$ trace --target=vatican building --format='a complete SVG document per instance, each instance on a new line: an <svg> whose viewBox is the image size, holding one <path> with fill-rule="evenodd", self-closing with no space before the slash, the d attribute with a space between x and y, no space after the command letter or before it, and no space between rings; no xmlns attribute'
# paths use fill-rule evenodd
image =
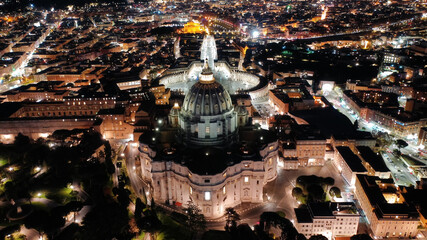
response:
<svg viewBox="0 0 427 240"><path fill-rule="evenodd" d="M268 100L268 85L266 81L259 76L243 71L242 64L244 59L241 59L238 67L233 67L226 61L218 59L217 50L214 37L208 34L204 37L200 51L200 61L194 61L187 67L168 70L167 74L160 78L158 83L165 86L173 91L180 91L184 93L188 92L190 87L197 82L204 66L204 61L207 60L209 66L217 82L218 82L231 94L236 94L240 93L249 94L253 102L260 103Z"/></svg>
<svg viewBox="0 0 427 240"><path fill-rule="evenodd" d="M174 74L166 75L160 79L160 83L164 84L169 88L182 88L185 93L185 97L181 106L176 103L170 111L167 122L161 128L146 132L139 138L139 155L141 163L141 178L151 186L150 194L158 202L179 206L191 201L198 205L207 218L214 218L222 216L227 207L234 207L243 203L260 203L264 200L263 186L277 177L278 142L274 133L259 128L252 125L245 107L233 105L230 94L234 94L239 90L245 91L249 94L262 96L259 77L236 69L231 69L226 62L217 61L215 42L212 36L207 35L204 39L201 50L201 61L191 63L188 69L178 71Z"/></svg>

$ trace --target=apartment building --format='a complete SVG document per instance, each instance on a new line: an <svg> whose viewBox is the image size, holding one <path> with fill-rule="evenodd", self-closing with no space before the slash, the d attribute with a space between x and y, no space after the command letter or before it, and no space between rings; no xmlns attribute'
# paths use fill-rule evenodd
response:
<svg viewBox="0 0 427 240"><path fill-rule="evenodd" d="M376 176L369 176L365 174L359 174L356 176L355 193L360 205L364 212L375 237L401 237L406 238L415 237L418 232L418 227L421 223L420 222L419 214L413 205L404 201L402 197L400 197L399 189L394 184L393 179L381 179Z"/></svg>
<svg viewBox="0 0 427 240"><path fill-rule="evenodd" d="M296 218L295 226L299 233L303 234L308 238L314 235L323 235L329 239L333 239L336 237L349 237L357 234L357 232L360 216L354 203L350 202L328 202L324 203L311 203L307 205L307 208L302 208L294 209Z"/></svg>

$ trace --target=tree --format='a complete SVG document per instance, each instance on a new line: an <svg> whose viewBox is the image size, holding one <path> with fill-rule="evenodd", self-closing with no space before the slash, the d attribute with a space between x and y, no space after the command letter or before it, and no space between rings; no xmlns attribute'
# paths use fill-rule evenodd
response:
<svg viewBox="0 0 427 240"><path fill-rule="evenodd" d="M21 133L19 133L16 137L15 136L14 145L19 147L26 146L30 144L30 139L29 137L24 135Z"/></svg>
<svg viewBox="0 0 427 240"><path fill-rule="evenodd" d="M397 149L394 149L393 152L394 155L398 157L401 156L401 151Z"/></svg>
<svg viewBox="0 0 427 240"><path fill-rule="evenodd" d="M358 235L354 235L349 239L352 240L371 240L373 239L369 236L371 235L365 234L356 234Z"/></svg>
<svg viewBox="0 0 427 240"><path fill-rule="evenodd" d="M117 195L117 199L119 203L122 207L127 208L130 203L130 196L131 192L128 189L124 188L124 185L120 183L118 188L113 188L113 194L116 195Z"/></svg>
<svg viewBox="0 0 427 240"><path fill-rule="evenodd" d="M277 227L277 228L281 229L281 239L296 239L298 235L297 231L290 220L286 218L280 216L278 213L274 212L265 212L261 214L260 219L260 228L258 232L262 230L264 233L268 233L270 229L271 226Z"/></svg>
<svg viewBox="0 0 427 240"><path fill-rule="evenodd" d="M392 142L392 140L390 136L387 132L379 132L377 136L377 142L380 148L385 148L389 146Z"/></svg>
<svg viewBox="0 0 427 240"><path fill-rule="evenodd" d="M307 197L303 194L303 190L301 188L297 187L296 187L292 189L292 196L296 198L295 199L301 203L305 203L306 202L306 198L304 197Z"/></svg>
<svg viewBox="0 0 427 240"><path fill-rule="evenodd" d="M136 225L137 223L138 228L146 232L150 233L151 240L152 239L157 239L156 234L160 231L162 227L162 223L159 219L156 210L153 198L150 206L145 205L138 197L136 204L135 209L136 214L135 215ZM143 212L143 214L139 213L137 213L141 211Z"/></svg>
<svg viewBox="0 0 427 240"><path fill-rule="evenodd" d="M146 206L145 205L141 200L140 198L137 198L135 202L135 208L134 215L136 219L138 219L142 217L142 213Z"/></svg>
<svg viewBox="0 0 427 240"><path fill-rule="evenodd" d="M263 231L268 232L269 232L270 228L273 224L273 227L277 221L278 222L279 217L280 217L277 213L273 212L263 212L260 216L260 226Z"/></svg>
<svg viewBox="0 0 427 240"><path fill-rule="evenodd" d="M4 83L8 83L12 80L12 76L9 74L5 75L4 74L3 79Z"/></svg>
<svg viewBox="0 0 427 240"><path fill-rule="evenodd" d="M330 196L334 197L341 198L341 192L339 188L337 187L332 187L329 191Z"/></svg>
<svg viewBox="0 0 427 240"><path fill-rule="evenodd" d="M302 175L304 176L299 176L296 181L297 185L300 186L304 189L306 189L307 186L314 184L328 185L331 186L334 184L334 179L330 177L327 177L325 178L314 175Z"/></svg>
<svg viewBox="0 0 427 240"><path fill-rule="evenodd" d="M48 215L49 213L45 211L37 210L38 211L34 211L27 217L26 217L24 221L25 227L29 229L32 228L38 231L40 236L47 231L46 230L49 221L48 219Z"/></svg>
<svg viewBox="0 0 427 240"><path fill-rule="evenodd" d="M5 237L16 232L19 232L20 230L20 225L18 224L14 224L16 225L11 225L4 228L0 230L0 237L3 239L8 239Z"/></svg>
<svg viewBox="0 0 427 240"><path fill-rule="evenodd" d="M195 232L200 232L205 230L206 228L206 221L204 216L198 206L193 203L192 201L188 201L188 206L183 210L186 212L187 218L185 222L186 227L191 231L192 237Z"/></svg>
<svg viewBox="0 0 427 240"><path fill-rule="evenodd" d="M296 198L300 198L303 194L303 192L301 188L297 187L296 187L292 189L292 196Z"/></svg>
<svg viewBox="0 0 427 240"><path fill-rule="evenodd" d="M122 207L116 202L111 199L103 199L105 200L100 202L88 213L87 213L83 220L83 226L82 237L79 239L110 239L114 238L121 239L126 239L130 235L129 226L129 218L127 210Z"/></svg>
<svg viewBox="0 0 427 240"><path fill-rule="evenodd" d="M309 240L328 240L328 238L322 235L314 235L310 237Z"/></svg>
<svg viewBox="0 0 427 240"><path fill-rule="evenodd" d="M45 227L46 232L50 237L50 239L53 239L53 237L65 224L65 214L61 211L54 211L54 209L52 209L47 219L47 224Z"/></svg>
<svg viewBox="0 0 427 240"><path fill-rule="evenodd" d="M156 233L160 231L162 226L162 224L157 215L155 211L147 211L146 213L145 211L145 216L139 219L137 219L137 224L138 228L146 232L150 233L151 239L156 239Z"/></svg>
<svg viewBox="0 0 427 240"><path fill-rule="evenodd" d="M404 148L408 146L408 143L405 141L401 139L397 139L399 140L396 140L396 145L398 146L399 150L402 148Z"/></svg>
<svg viewBox="0 0 427 240"><path fill-rule="evenodd" d="M294 239L297 237L298 233L298 232L290 220L286 218L282 218L281 216L280 220L281 221L277 224L281 230L281 239Z"/></svg>
<svg viewBox="0 0 427 240"><path fill-rule="evenodd" d="M63 207L59 206L52 209L48 212L43 210L36 210L31 213L26 219L25 217L24 223L26 228L32 228L38 231L41 236L44 233L48 234L50 240L65 224L65 219L64 217L66 214Z"/></svg>
<svg viewBox="0 0 427 240"><path fill-rule="evenodd" d="M306 240L306 239L305 235L304 235L300 233L298 233L296 240Z"/></svg>
<svg viewBox="0 0 427 240"><path fill-rule="evenodd" d="M226 208L225 213L226 221L225 230L229 232L235 231L237 228L237 223L240 219L240 217L238 213L236 212L234 208L228 207L230 208Z"/></svg>
<svg viewBox="0 0 427 240"><path fill-rule="evenodd" d="M22 198L26 198L31 205L31 194L29 193L30 189L29 183L26 181L21 181L24 179L29 179L24 177L22 178L15 178L18 180L10 181L6 182L4 185L4 191L5 195L10 202L12 199L16 200Z"/></svg>
<svg viewBox="0 0 427 240"><path fill-rule="evenodd" d="M110 143L108 142L109 141L105 142L105 150L104 148L105 154L105 163L107 168L107 172L111 175L115 172L115 167L112 161L112 151Z"/></svg>
<svg viewBox="0 0 427 240"><path fill-rule="evenodd" d="M324 197L325 193L323 188L320 186L316 184L312 184L307 187L308 197L308 201L320 202L324 201Z"/></svg>
<svg viewBox="0 0 427 240"><path fill-rule="evenodd" d="M79 201L71 201L64 206L67 212L73 212L74 217L74 221L75 221L76 213L80 211L83 207L83 203Z"/></svg>
<svg viewBox="0 0 427 240"><path fill-rule="evenodd" d="M324 177L323 183L329 186L330 186L334 185L335 181L332 177L326 177L325 179Z"/></svg>

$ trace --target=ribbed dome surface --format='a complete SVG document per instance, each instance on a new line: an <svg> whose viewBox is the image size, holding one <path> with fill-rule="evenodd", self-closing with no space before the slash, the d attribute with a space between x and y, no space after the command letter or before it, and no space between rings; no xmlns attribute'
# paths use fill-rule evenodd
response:
<svg viewBox="0 0 427 240"><path fill-rule="evenodd" d="M228 92L224 88L221 84L215 81L208 83L203 83L199 81L193 85L189 92L186 96L183 103L182 110L188 114L195 116L209 116L218 115L229 111L233 108L230 96Z"/></svg>

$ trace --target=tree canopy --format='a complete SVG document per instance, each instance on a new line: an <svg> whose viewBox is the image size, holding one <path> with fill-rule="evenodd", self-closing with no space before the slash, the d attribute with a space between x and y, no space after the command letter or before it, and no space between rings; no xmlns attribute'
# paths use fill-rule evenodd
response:
<svg viewBox="0 0 427 240"><path fill-rule="evenodd" d="M204 231L206 228L206 221L204 216L201 212L200 208L191 201L188 201L187 205L189 205L184 210L186 213L187 218L185 222L186 227L190 230L193 234L200 231Z"/></svg>
<svg viewBox="0 0 427 240"><path fill-rule="evenodd" d="M333 187L329 190L329 194L334 197L341 198L341 190L337 187Z"/></svg>
<svg viewBox="0 0 427 240"><path fill-rule="evenodd" d="M240 218L239 214L234 210L236 209L229 207L231 208L226 208L225 212L225 216L226 220L225 230L229 232L235 231L237 228L237 224L240 219Z"/></svg>
<svg viewBox="0 0 427 240"><path fill-rule="evenodd" d="M352 240L374 240L369 236L371 235L365 234L356 234L358 235L354 235L349 239Z"/></svg>
<svg viewBox="0 0 427 240"><path fill-rule="evenodd" d="M408 143L402 139L398 139L397 141L396 139L396 145L397 145L399 149L404 148L408 146Z"/></svg>

